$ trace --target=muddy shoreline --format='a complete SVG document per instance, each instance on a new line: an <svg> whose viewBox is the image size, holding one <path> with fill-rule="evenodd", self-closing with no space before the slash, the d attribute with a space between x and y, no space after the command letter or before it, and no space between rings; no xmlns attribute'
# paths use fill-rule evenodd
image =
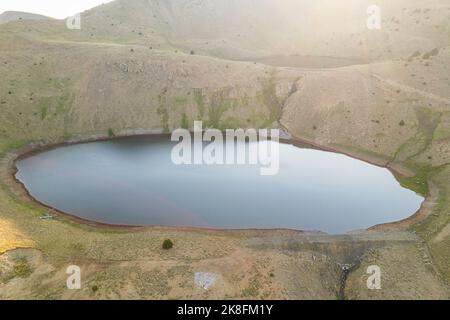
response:
<svg viewBox="0 0 450 320"><path fill-rule="evenodd" d="M111 224L82 218L72 213L62 211L43 203L31 195L23 183L16 178L17 171L16 162L20 160L25 159L37 154L58 148L72 145L138 137L152 136L153 137L167 137L171 135L160 133L146 133L144 134L134 134L120 135L112 137L106 136L98 136L73 139L68 141L51 144L37 143L31 143L14 151L7 153L6 158L9 154L11 159L7 159L7 164L8 178L12 181L13 192L22 199L33 204L46 211L53 216L65 218L72 222L92 227L120 231L139 231L151 229L156 229L214 233L220 232L233 233L239 233L246 232L258 234L285 233L301 234L305 233L312 234L327 234L321 231L314 231L290 229L285 228L261 229L256 228L238 229L204 228L200 227L180 226L142 225L123 225ZM345 155L358 160L380 167L387 169L395 175L406 175L407 169L398 166L394 167L388 162L383 163L380 159L372 158L368 159L361 156L356 156L345 150L320 145L314 142L292 136L291 138L280 138L280 142L285 143L289 143L299 147L316 149L327 152L331 152ZM360 230L361 232L368 231L399 231L404 230L414 223L421 221L427 217L429 213L424 212L429 203L433 201L431 193L429 193L419 209L409 217L398 221L375 225L365 230Z"/></svg>

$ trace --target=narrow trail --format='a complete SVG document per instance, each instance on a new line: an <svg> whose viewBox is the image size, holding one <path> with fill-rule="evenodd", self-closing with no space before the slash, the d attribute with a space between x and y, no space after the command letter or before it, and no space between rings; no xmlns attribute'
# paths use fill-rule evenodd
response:
<svg viewBox="0 0 450 320"><path fill-rule="evenodd" d="M371 74L371 76L379 81L388 85L402 90L403 91L417 94L432 100L438 101L444 103L448 106L450 106L450 99L433 94L404 84L402 84L393 80L387 79L385 79L375 74Z"/></svg>

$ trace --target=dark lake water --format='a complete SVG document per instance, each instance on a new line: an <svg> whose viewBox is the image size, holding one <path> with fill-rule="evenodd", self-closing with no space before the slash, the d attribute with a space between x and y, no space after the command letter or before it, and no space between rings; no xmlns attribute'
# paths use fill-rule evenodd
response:
<svg viewBox="0 0 450 320"><path fill-rule="evenodd" d="M402 188L389 171L343 155L316 150L299 148L289 144L280 144L280 172L273 176L261 176L259 165L210 166L176 165L171 161L171 150L175 144L163 137L134 137L130 138L60 147L17 162L18 171L16 176L26 187L32 196L47 205L86 219L113 224L183 226L241 229L246 228L283 228L309 230L319 230L334 234L367 228L380 223L397 221L410 216L420 207L423 198L412 191Z"/></svg>

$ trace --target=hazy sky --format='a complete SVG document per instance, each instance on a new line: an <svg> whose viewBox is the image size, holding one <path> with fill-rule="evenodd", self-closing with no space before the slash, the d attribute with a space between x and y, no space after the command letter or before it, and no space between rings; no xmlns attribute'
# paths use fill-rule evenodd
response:
<svg viewBox="0 0 450 320"><path fill-rule="evenodd" d="M0 13L7 11L21 11L40 14L55 18L65 18L67 17L99 5L105 3L112 1L113 0L0 0Z"/></svg>

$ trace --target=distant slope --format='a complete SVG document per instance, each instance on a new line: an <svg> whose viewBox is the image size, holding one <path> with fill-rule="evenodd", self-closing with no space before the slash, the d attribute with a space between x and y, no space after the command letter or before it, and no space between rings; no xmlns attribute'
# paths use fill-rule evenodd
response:
<svg viewBox="0 0 450 320"><path fill-rule="evenodd" d="M298 61L291 57L326 57L324 66L329 65L330 58L371 62L389 60L399 58L407 58L417 51L429 51L435 48L450 46L450 3L446 0L433 0L426 3L420 0L380 0L376 3L382 8L382 29L376 31L367 29L366 22L368 15L366 11L373 1L369 0L285 0L281 1L271 0L232 0L115 0L82 13L82 30L75 32L67 30L62 22L55 21L41 30L40 37L78 41L107 42L130 44L137 44L160 49L175 49L232 60L258 59L269 57L280 57L280 61L291 66L304 65L304 60ZM314 60L315 67L322 65ZM29 28L24 27L24 31L29 32ZM279 62L270 64L279 66Z"/></svg>
<svg viewBox="0 0 450 320"><path fill-rule="evenodd" d="M0 24L2 24L14 21L23 20L48 20L52 18L50 18L42 15L24 12L12 11L7 11L1 14L0 15Z"/></svg>
<svg viewBox="0 0 450 320"><path fill-rule="evenodd" d="M416 50L430 50L436 47L450 45L449 33L450 29L450 3L446 0L433 0L426 3L420 0L380 0L376 2L382 10L382 23L381 30L375 31L367 29L366 22L368 17L367 8L374 3L370 0L285 0L281 1L269 0L213 0L118 0L86 13L86 24L100 31L106 27L110 30L119 30L125 20L133 25L133 31L142 33L141 39L128 35L141 43L147 34L157 34L168 40L172 45L217 57L236 59L288 55L317 56L364 59L377 61L411 55Z"/></svg>

